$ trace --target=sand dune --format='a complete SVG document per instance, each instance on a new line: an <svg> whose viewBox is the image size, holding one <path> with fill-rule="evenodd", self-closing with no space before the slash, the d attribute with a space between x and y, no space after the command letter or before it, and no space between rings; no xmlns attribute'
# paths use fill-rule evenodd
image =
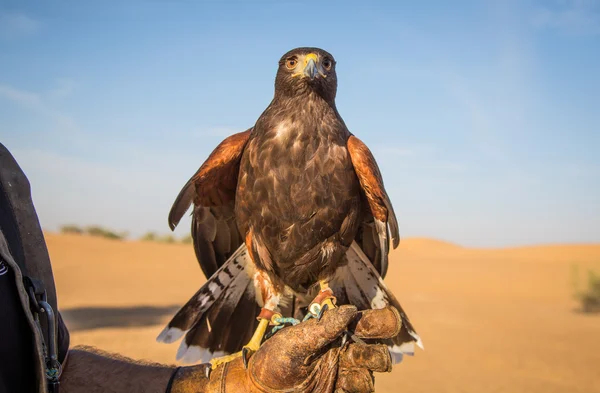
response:
<svg viewBox="0 0 600 393"><path fill-rule="evenodd" d="M386 282L399 298L424 341L426 350L406 359L389 374L376 374L377 392L600 392L600 316L578 313L572 296L571 275L573 267L600 269L600 245L556 245L487 250L466 248L430 239L403 239L400 248L393 252ZM89 344L129 356L174 364L177 345L156 344L155 337L172 315L199 287L204 281L190 245L112 241L84 236L46 234L55 273L60 307L72 332L72 344Z"/></svg>

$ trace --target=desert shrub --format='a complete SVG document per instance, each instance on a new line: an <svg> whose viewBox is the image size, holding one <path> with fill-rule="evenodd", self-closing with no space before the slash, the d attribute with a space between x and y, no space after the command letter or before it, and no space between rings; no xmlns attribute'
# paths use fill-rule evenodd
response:
<svg viewBox="0 0 600 393"><path fill-rule="evenodd" d="M164 243L174 243L176 242L175 238L171 235L166 235L157 239L157 241Z"/></svg>
<svg viewBox="0 0 600 393"><path fill-rule="evenodd" d="M84 232L85 231L81 228L75 225L65 225L60 228L60 232L66 234L83 234Z"/></svg>
<svg viewBox="0 0 600 393"><path fill-rule="evenodd" d="M600 274L590 270L587 271L587 283L586 287L582 289L579 280L578 267L573 267L572 274L573 275L572 284L575 290L575 297L580 303L582 311L587 313L600 312Z"/></svg>
<svg viewBox="0 0 600 393"><path fill-rule="evenodd" d="M583 311L588 313L593 312L600 312L600 275L590 270L588 272L587 288L580 292L578 297Z"/></svg>
<svg viewBox="0 0 600 393"><path fill-rule="evenodd" d="M173 243L182 243L187 244L192 243L192 239L191 235L187 235L180 239L175 238L173 235L169 234L161 236L154 232L149 231L140 238L141 241L155 242L172 244Z"/></svg>
<svg viewBox="0 0 600 393"><path fill-rule="evenodd" d="M127 233L117 233L113 231L103 228L99 226L90 226L85 229L86 233L92 236L96 236L106 238L108 239L121 240L127 237Z"/></svg>
<svg viewBox="0 0 600 393"><path fill-rule="evenodd" d="M143 235L140 239L140 240L145 241L155 241L157 240L157 236L156 233L152 232L147 232L147 233Z"/></svg>

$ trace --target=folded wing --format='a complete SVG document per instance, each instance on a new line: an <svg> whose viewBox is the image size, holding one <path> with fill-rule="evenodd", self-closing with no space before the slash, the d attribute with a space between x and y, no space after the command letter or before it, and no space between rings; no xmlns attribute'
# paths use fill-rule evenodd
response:
<svg viewBox="0 0 600 393"><path fill-rule="evenodd" d="M358 138L353 135L348 139L347 147L356 173L362 188L363 196L366 205L363 214L363 219L356 238L356 242L377 270L381 277L385 277L388 265L389 242L390 234L394 249L399 245L398 223L391 203L385 190L382 177L376 161L368 147Z"/></svg>
<svg viewBox="0 0 600 393"><path fill-rule="evenodd" d="M235 134L227 138L216 147L207 159L181 190L172 207L168 217L169 225L172 230L176 227L183 216L193 202L192 225L191 230L196 257L206 277L212 276L239 247L243 242L243 238L240 234L236 223L234 211L236 191L241 158L252 128L243 132Z"/></svg>

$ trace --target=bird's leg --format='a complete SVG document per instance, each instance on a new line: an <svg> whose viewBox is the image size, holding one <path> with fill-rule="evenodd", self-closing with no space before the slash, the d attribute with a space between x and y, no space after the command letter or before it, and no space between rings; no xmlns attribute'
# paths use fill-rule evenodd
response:
<svg viewBox="0 0 600 393"><path fill-rule="evenodd" d="M326 280L319 280L320 290L317 296L313 300L309 306L309 310L311 314L319 319L319 320L325 310L335 308L336 300L335 296L333 294L333 290L329 286L329 282Z"/></svg>
<svg viewBox="0 0 600 393"><path fill-rule="evenodd" d="M260 313L257 318L259 322L258 326L248 343L242 347L242 351L222 357L213 359L210 362L213 368L221 364L229 362L242 356L244 365L246 368L249 358L259 349L269 325L279 325L278 319L282 317L276 310L278 306L280 298L269 278L265 273L257 272L254 278L257 290L260 290L261 295L264 300L264 305Z"/></svg>
<svg viewBox="0 0 600 393"><path fill-rule="evenodd" d="M249 342L243 346L242 351L218 358L211 359L210 361L212 368L215 368L221 364L230 362L240 357L243 357L244 366L247 366L248 358L259 349L266 332L269 325L277 325L276 319L280 318L282 315L266 308L262 308L261 312L257 318L259 323Z"/></svg>
<svg viewBox="0 0 600 393"><path fill-rule="evenodd" d="M275 312L267 307L263 307L258 317L259 325L248 344L245 345L242 350L242 353L244 364L247 368L247 364L249 357L253 355L259 348L265 335L267 329L269 325L279 325L278 319L282 317L281 314Z"/></svg>

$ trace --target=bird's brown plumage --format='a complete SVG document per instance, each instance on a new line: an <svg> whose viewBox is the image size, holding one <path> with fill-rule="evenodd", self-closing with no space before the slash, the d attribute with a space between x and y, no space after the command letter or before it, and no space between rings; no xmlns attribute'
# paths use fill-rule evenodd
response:
<svg viewBox="0 0 600 393"><path fill-rule="evenodd" d="M175 202L169 216L169 224L174 228L190 204L194 204L192 231L196 253L201 266L207 277L213 275L240 245L245 243L253 269L263 277L268 276L262 288L257 288L264 302L265 284L272 293L281 294L290 289L296 294L306 293L320 280L331 280L350 258L345 254L354 241L382 277L386 274L390 235L395 249L399 241L397 220L383 184L383 180L375 159L367 146L348 130L335 105L337 82L334 56L319 48L298 48L287 53L281 58L275 82L275 94L273 100L251 129L228 138L219 145L184 187ZM215 284L225 293L228 287L217 280ZM355 288L340 288L347 294ZM310 59L317 59L317 63L308 64ZM342 298L352 299L351 293ZM182 330L192 323L188 320ZM366 296L362 288L359 292Z"/></svg>

